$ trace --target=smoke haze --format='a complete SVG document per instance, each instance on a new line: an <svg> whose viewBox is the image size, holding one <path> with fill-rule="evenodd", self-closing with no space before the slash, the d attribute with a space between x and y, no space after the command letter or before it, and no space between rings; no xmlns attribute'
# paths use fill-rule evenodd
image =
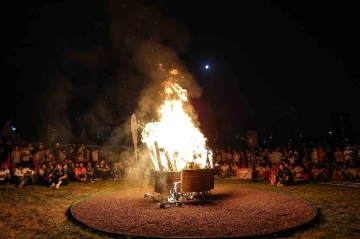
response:
<svg viewBox="0 0 360 239"><path fill-rule="evenodd" d="M183 88L187 89L190 98L197 98L201 96L202 90L180 59L181 55L188 49L191 39L189 32L185 26L173 19L166 16L154 8L135 1L119 1L111 0L106 2L105 11L101 13L104 6L100 4L97 8L99 12L85 12L79 22L75 21L78 16L79 11L84 11L83 6L69 8L68 3L56 4L44 8L44 16L47 21L51 21L59 17L58 9L63 8L62 14L69 16L64 24L78 24L78 29L82 32L68 32L62 27L60 31L65 32L68 37L54 41L53 46L57 52L57 61L52 64L60 64L56 75L49 74L47 88L43 98L45 115L43 121L43 130L50 124L65 134L61 137L64 142L74 139L78 141L85 137L89 137L94 142L100 142L111 145L131 145L130 117L134 112L140 122L146 122L155 118L157 110L163 100L159 94L163 89L162 83L169 77L169 70L176 68L180 71L178 82ZM197 117L192 107L187 110L196 122ZM158 67L161 63L163 70Z"/></svg>
<svg viewBox="0 0 360 239"><path fill-rule="evenodd" d="M134 111L139 121L145 122L154 118L158 108L163 100L158 93L164 89L162 84L168 77L168 71L173 68L177 69L181 72L182 78L178 83L183 87L187 89L190 97L197 98L201 96L202 90L184 66L179 58L179 54L187 49L190 41L190 37L189 33L185 27L172 19L165 17L155 9L140 4L133 1L126 4L118 1L109 1L108 7L109 27L109 40L111 44L111 55L112 61L116 63L113 76L114 80L105 86L108 97L114 97L120 104L130 106L119 113L123 116L119 117L110 112L117 112L108 105L101 102L97 102L97 106L91 110L89 114L91 119L92 125L107 125L112 128L109 143L113 144L120 141L128 145L131 141L130 122L130 116ZM196 121L196 116L193 111L189 111ZM165 70L159 70L159 64L163 65Z"/></svg>

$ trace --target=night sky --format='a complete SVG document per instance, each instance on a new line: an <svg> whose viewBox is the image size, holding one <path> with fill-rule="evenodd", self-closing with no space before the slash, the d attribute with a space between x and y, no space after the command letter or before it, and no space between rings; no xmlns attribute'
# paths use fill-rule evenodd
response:
<svg viewBox="0 0 360 239"><path fill-rule="evenodd" d="M294 3L279 1L132 1L121 1L78 1L28 2L20 5L8 2L3 22L6 42L3 46L7 54L6 67L1 96L3 104L0 123L10 119L22 135L38 135L49 124L68 129L76 135L84 127L88 129L90 135L96 134L96 129L103 127L110 131L122 125L138 108L138 103L144 95L144 88L158 83L154 78L155 63L160 61L168 67L173 66L187 70L198 83L190 86L202 88L202 97L191 100L199 116L199 120L206 135L212 138L216 127L223 134L233 137L237 134L242 135L249 129L255 129L267 135L276 115L291 111L294 132L301 134L312 133L319 134L331 131L331 113L350 113L354 131L359 132L359 50L358 23L355 5L335 4Z"/></svg>

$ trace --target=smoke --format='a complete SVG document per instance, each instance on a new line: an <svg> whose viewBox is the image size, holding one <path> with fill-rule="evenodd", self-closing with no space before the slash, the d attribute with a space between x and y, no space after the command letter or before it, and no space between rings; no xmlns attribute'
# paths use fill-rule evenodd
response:
<svg viewBox="0 0 360 239"><path fill-rule="evenodd" d="M151 160L150 159L148 151L144 148L141 148L138 152L138 157L136 161L135 160L135 156L134 152L124 151L121 152L119 156L119 160L126 170L125 175L125 177L133 179L139 179L150 178L150 173L151 169L153 169Z"/></svg>
<svg viewBox="0 0 360 239"><path fill-rule="evenodd" d="M131 143L130 118L134 112L140 122L146 122L156 117L157 110L163 100L159 92L163 91L163 83L169 76L169 71L174 68L180 71L178 83L188 91L189 97L193 98L197 98L201 96L202 90L181 60L179 56L188 49L191 38L188 29L183 25L174 19L166 17L156 9L133 1L126 3L118 1L108 1L109 27L109 37L111 44L112 56L117 64L115 71L115 82L121 87L114 87L110 86L109 92L113 95L117 95L117 100L130 107L121 112L126 114L126 119L116 119L116 121L123 124L113 129L109 142L113 143L121 141ZM197 116L192 107L188 107L188 112L197 123ZM101 108L104 105L98 106L98 111L108 111ZM111 117L107 117L107 121L113 121ZM162 68L158 67L162 64Z"/></svg>
<svg viewBox="0 0 360 239"><path fill-rule="evenodd" d="M197 83L178 57L178 53L167 47L154 43L134 43L132 40L131 44L136 44L132 46L133 51L133 64L136 69L148 79L145 86L141 91L139 97L138 106L136 112L135 112L139 119L148 120L154 118L158 108L164 100L161 93L164 89L163 82L167 80L171 77L176 79L176 80L182 87L186 89L190 98L199 98L202 93L202 88ZM191 106L187 105L186 111L191 115L196 123L197 121L197 116ZM170 72L173 69L177 69L179 73L178 75L171 75Z"/></svg>
<svg viewBox="0 0 360 239"><path fill-rule="evenodd" d="M68 50L65 52L68 59L72 61L76 61L81 62L92 67L93 68L105 68L109 66L108 57L106 53L101 45L97 45L83 51L79 50Z"/></svg>
<svg viewBox="0 0 360 239"><path fill-rule="evenodd" d="M135 113L139 121L146 122L156 117L156 112L162 101L159 92L163 91L163 83L169 76L169 71L173 68L179 69L180 75L178 83L187 90L190 98L197 98L201 96L202 90L181 60L181 56L189 47L191 39L190 33L184 25L172 18L166 16L155 7L147 6L136 1L130 0L121 1L109 0L107 4L105 22L90 20L91 15L85 15L78 27L86 30L83 36L74 38L76 43L72 45L72 40L66 40L57 47L63 54L62 62L63 74L68 77L57 77L51 84L50 91L46 92L45 103L45 122L51 122L52 127L65 134L64 139L71 139L71 128L70 119L78 118L77 130L79 134L74 137L79 138L82 128L86 129L87 135L91 140L111 145L132 145L130 122L131 115ZM190 106L188 112L196 122L198 117ZM78 114L69 115L69 106L71 112L77 110ZM87 101L91 102L87 106L82 103ZM158 67L161 63L163 70Z"/></svg>

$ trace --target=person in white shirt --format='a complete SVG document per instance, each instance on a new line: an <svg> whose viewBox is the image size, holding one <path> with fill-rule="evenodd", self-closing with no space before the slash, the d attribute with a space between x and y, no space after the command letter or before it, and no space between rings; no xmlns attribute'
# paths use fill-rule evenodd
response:
<svg viewBox="0 0 360 239"><path fill-rule="evenodd" d="M32 182L34 185L35 183L35 176L34 178L35 173L34 170L32 170L26 167L26 165L24 168L24 163L20 163L15 169L14 175L16 178L16 185L18 185L18 187L22 187L25 183L27 183L30 178Z"/></svg>
<svg viewBox="0 0 360 239"><path fill-rule="evenodd" d="M91 156L92 166L95 167L99 160L99 155L98 157L99 150L97 149L93 151L92 150Z"/></svg>
<svg viewBox="0 0 360 239"><path fill-rule="evenodd" d="M83 154L81 155L84 155L85 147L85 145L83 144L81 144L78 149L78 154L81 153Z"/></svg>
<svg viewBox="0 0 360 239"><path fill-rule="evenodd" d="M29 166L31 162L30 161L30 155L31 153L28 147L29 146L25 146L21 151L21 161L24 163L26 163L26 166Z"/></svg>
<svg viewBox="0 0 360 239"><path fill-rule="evenodd" d="M270 160L272 164L279 164L281 161L282 155L277 148L271 153Z"/></svg>
<svg viewBox="0 0 360 239"><path fill-rule="evenodd" d="M21 152L19 146L15 146L15 147L11 154L12 162L13 164L17 164L21 162Z"/></svg>

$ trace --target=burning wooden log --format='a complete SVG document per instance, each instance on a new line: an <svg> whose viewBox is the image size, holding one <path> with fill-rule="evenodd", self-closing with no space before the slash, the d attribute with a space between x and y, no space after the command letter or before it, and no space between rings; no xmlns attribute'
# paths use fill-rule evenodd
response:
<svg viewBox="0 0 360 239"><path fill-rule="evenodd" d="M161 161L160 151L159 149L158 142L156 141L154 141L154 143L156 154L157 162L159 166L159 170L162 171L163 171L163 167Z"/></svg>
<svg viewBox="0 0 360 239"><path fill-rule="evenodd" d="M178 152L174 152L173 158L174 170L174 171L178 171L179 170L178 165L180 165L179 153Z"/></svg>
<svg viewBox="0 0 360 239"><path fill-rule="evenodd" d="M150 157L153 162L153 164L155 167L156 169L156 165L158 165L155 153L153 147L151 147L150 150Z"/></svg>
<svg viewBox="0 0 360 239"><path fill-rule="evenodd" d="M175 168L172 162L168 153L168 151L164 150L164 153L167 160L169 171L174 171L174 167Z"/></svg>

